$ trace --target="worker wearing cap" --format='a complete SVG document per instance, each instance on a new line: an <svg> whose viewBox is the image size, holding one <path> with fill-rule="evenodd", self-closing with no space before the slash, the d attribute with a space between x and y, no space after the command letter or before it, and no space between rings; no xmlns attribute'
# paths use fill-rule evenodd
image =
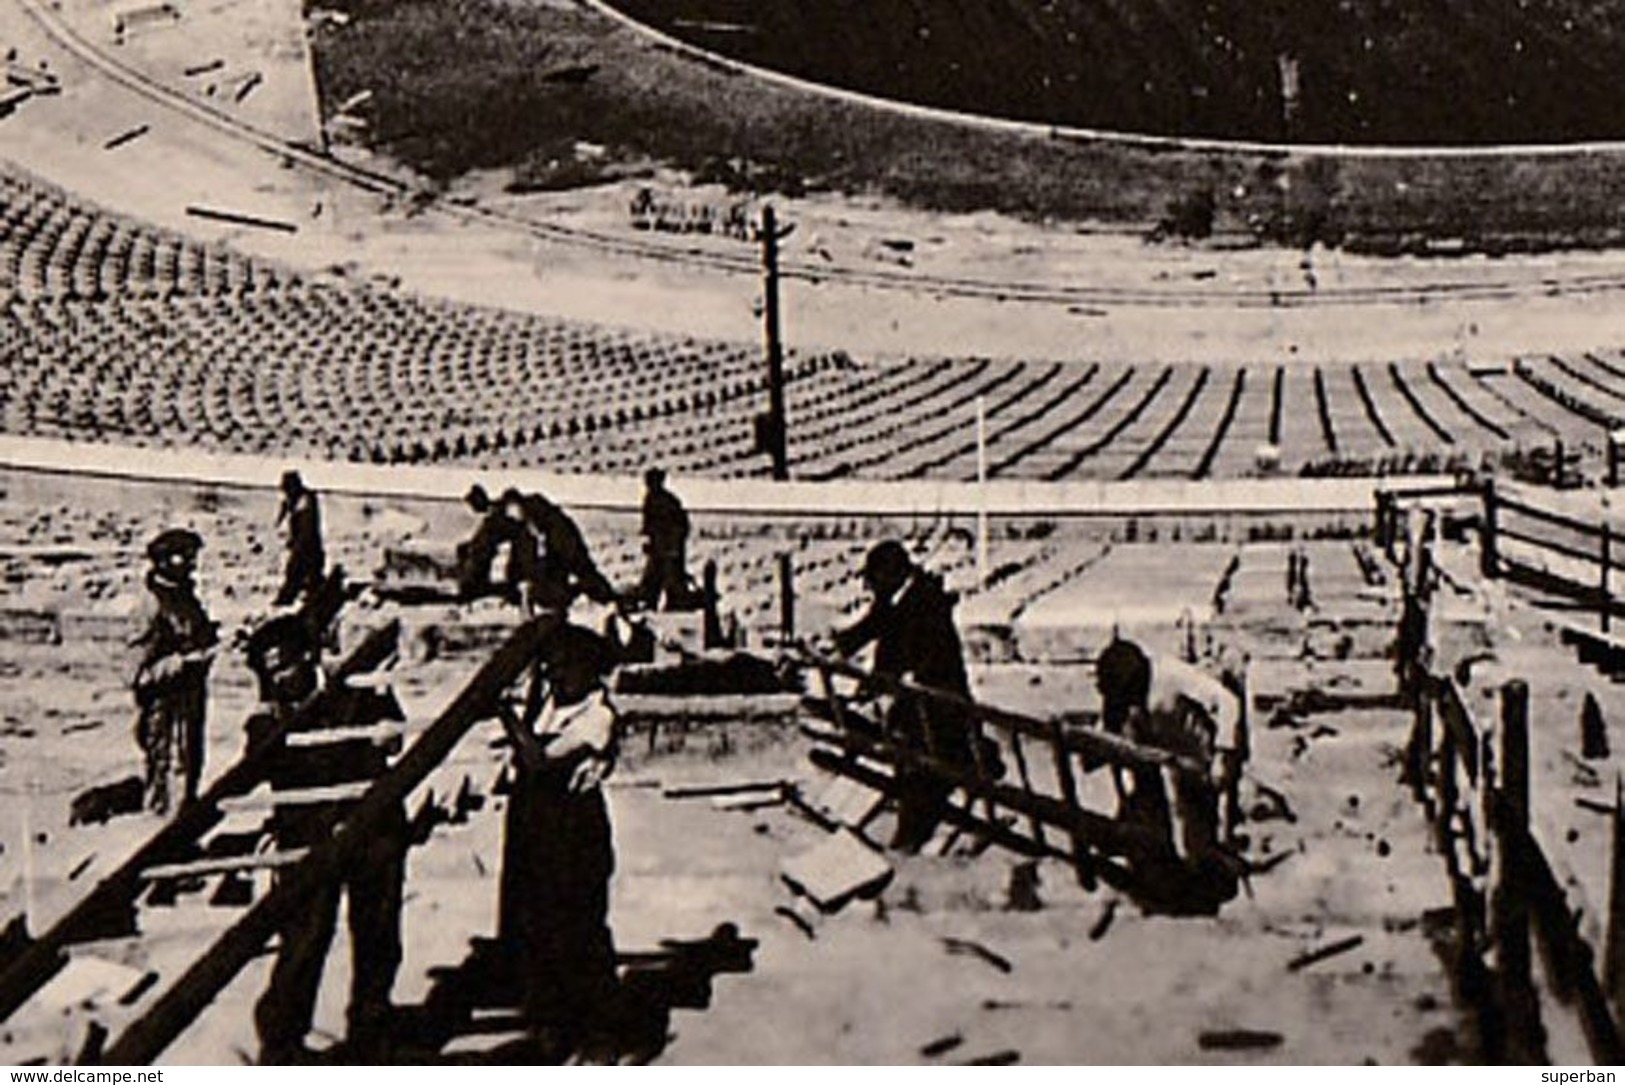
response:
<svg viewBox="0 0 1625 1085"><path fill-rule="evenodd" d="M614 644L597 634L559 619L538 653L547 691L520 715L504 705L500 714L513 746L513 782L506 815L499 897L499 938L511 952L522 994L522 1010L546 1057L563 1057L604 1036L616 1014L619 998L613 937L608 924L609 886L615 863L611 825L601 784L615 766L620 721L606 684L618 658Z"/></svg>
<svg viewBox="0 0 1625 1085"><path fill-rule="evenodd" d="M870 608L858 622L834 634L836 649L848 657L872 642L875 646L873 668L877 674L914 683L968 701L971 692L960 639L952 614L958 596L944 588L941 578L915 565L901 543L890 539L873 547L867 555L861 575L873 599ZM904 694L896 697L887 715L894 741L907 748L897 768L898 822L892 845L915 852L933 836L955 783L927 767L910 766L907 752L925 755L949 768L971 772L976 761L977 722L967 708L950 702Z"/></svg>
<svg viewBox="0 0 1625 1085"><path fill-rule="evenodd" d="M680 500L665 486L666 474L659 468L650 468L644 476L646 490L642 505L641 533L645 541L645 568L635 592L635 601L647 610L662 605L668 610L679 609L688 603L691 593L686 566L686 551L690 530L689 517Z"/></svg>
<svg viewBox="0 0 1625 1085"><path fill-rule="evenodd" d="M523 577L526 584L527 604L534 611L566 613L576 598L583 595L595 602L607 604L616 601L615 590L597 567L580 528L566 512L542 494L505 495L505 502L511 514L528 529L527 536L518 543L521 560L510 566L511 575Z"/></svg>
<svg viewBox="0 0 1625 1085"><path fill-rule="evenodd" d="M160 815L169 812L178 780L183 802L196 799L203 766L206 733L207 677L218 643L218 630L196 594L195 577L197 556L204 542L194 531L170 528L152 539L147 548L150 567L145 579L148 596L138 635L130 642L135 656L132 685L138 712L136 736L144 757L144 807Z"/></svg>
<svg viewBox="0 0 1625 1085"><path fill-rule="evenodd" d="M319 667L319 644L300 615L281 615L258 627L247 641L247 662L258 681L262 709L248 721L248 754L263 758L275 805L269 824L279 851L314 848L329 841L370 783L388 772L390 756L401 748L398 724L405 716L394 694L329 677ZM329 951L335 934L340 892L345 892L351 948L351 974L344 1061L374 1063L388 1056L392 1035L391 993L402 955L401 913L408 830L404 811L398 802L368 831L338 877L326 880L279 928L279 948L270 981L254 1010L263 1064L284 1064L302 1059Z"/></svg>
<svg viewBox="0 0 1625 1085"><path fill-rule="evenodd" d="M277 519L278 524L287 523L287 556L283 582L275 600L277 606L287 606L315 592L322 584L325 565L320 509L315 492L306 487L297 471L286 471L281 478L283 500Z"/></svg>

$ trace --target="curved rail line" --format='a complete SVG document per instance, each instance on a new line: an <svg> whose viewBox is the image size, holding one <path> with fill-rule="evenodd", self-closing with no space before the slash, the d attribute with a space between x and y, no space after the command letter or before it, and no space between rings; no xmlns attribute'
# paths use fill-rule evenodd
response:
<svg viewBox="0 0 1625 1085"><path fill-rule="evenodd" d="M963 276L903 275L894 271L782 261L780 276L816 285L830 283L942 297L1074 306L1269 309L1506 300L1531 295L1585 295L1625 290L1625 271L1474 282L1439 283L1414 286L1359 286L1311 290L1305 287L1249 288L1226 292L1017 282L993 282ZM400 197L415 191L409 182L357 166L268 132L195 101L108 54L50 10L45 0L14 0L43 34L103 76L156 104L316 174L371 194ZM431 210L449 218L486 224L549 242L617 256L753 277L761 272L755 256L649 242L531 218L485 206L438 203ZM929 112L962 122L968 118L822 87L822 92L854 97L869 104ZM598 11L659 38L666 37L595 0L586 1ZM672 39L670 47L709 58L706 52ZM760 78L791 79L763 70ZM1249 145L1221 144L1224 149L1243 150ZM1065 134L1059 130L1038 128L1043 133ZM1096 138L1080 130L1077 138ZM1625 153L1625 143L1610 146ZM759 70L741 65L754 76Z"/></svg>

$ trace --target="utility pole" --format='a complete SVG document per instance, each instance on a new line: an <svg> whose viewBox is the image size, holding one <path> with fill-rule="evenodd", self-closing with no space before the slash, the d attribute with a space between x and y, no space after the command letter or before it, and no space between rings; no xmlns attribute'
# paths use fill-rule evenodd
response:
<svg viewBox="0 0 1625 1085"><path fill-rule="evenodd" d="M772 464L772 477L780 482L789 478L787 447L787 421L784 394L783 350L780 317L779 284L779 241L791 231L779 231L773 206L765 205L762 213L761 236L764 283L764 318L768 373L769 408L766 418L758 427L758 444L769 454Z"/></svg>

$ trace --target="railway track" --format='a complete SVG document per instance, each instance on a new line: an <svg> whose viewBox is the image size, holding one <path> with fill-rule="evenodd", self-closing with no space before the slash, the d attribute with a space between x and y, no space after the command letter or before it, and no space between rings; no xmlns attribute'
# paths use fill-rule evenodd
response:
<svg viewBox="0 0 1625 1085"><path fill-rule="evenodd" d="M1386 286L1248 288L1229 290L1154 289L1033 282L992 282L971 277L900 273L888 270L784 260L780 276L797 281L956 298L1061 306L1088 306L1271 309L1508 300L1526 296L1581 296L1625 290L1625 272L1598 272L1559 277L1545 274L1485 281ZM415 192L410 182L351 164L277 136L197 102L106 53L39 0L14 0L19 9L52 41L103 76L152 103L333 182L378 196L403 197ZM438 216L515 232L546 242L611 256L755 278L760 272L755 255L652 242L533 218L479 204L457 205L438 203L430 210Z"/></svg>

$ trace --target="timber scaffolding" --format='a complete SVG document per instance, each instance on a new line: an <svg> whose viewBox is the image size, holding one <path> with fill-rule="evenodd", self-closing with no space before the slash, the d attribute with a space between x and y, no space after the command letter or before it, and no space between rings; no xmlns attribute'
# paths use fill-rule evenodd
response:
<svg viewBox="0 0 1625 1085"><path fill-rule="evenodd" d="M1172 913L1211 913L1254 868L1234 847L1240 816L1238 764L1222 797L1221 829L1208 855L1176 855L1177 876L1158 863L1174 851L1168 827L1140 824L1089 808L1080 798L1079 775L1100 768L1152 771L1138 779L1159 782L1169 810L1175 809L1176 776L1207 780L1210 766L1165 750L1136 743L1086 722L1034 718L904 680L875 673L802 648L803 659L818 674L820 693L803 701L809 714L831 726L804 725L804 732L818 744L809 755L814 765L888 795L895 794L897 773L910 771L934 776L965 794L963 805L944 803L943 820L963 831L1026 856L1055 858L1069 863L1085 889L1102 882L1136 897L1149 908ZM928 703L974 720L970 765L949 763L934 746L925 717ZM898 734L890 712L875 718L857 703L868 692L881 692L920 715L925 747ZM1247 697L1243 691L1237 753L1244 763L1247 746ZM1201 887L1202 873L1218 874L1219 886ZM1002 760L1006 752L1014 766L1013 780ZM1145 876L1154 867L1162 876L1154 882ZM839 679L856 686L843 692Z"/></svg>
<svg viewBox="0 0 1625 1085"><path fill-rule="evenodd" d="M542 617L521 623L390 769L366 788L331 837L307 850L228 855L210 854L203 839L223 821L232 804L265 782L277 738L308 727L330 709L327 698L319 693L269 736L266 744L228 768L195 802L187 805L45 933L31 938L15 922L0 956L0 1022L6 1021L65 967L72 946L134 934L143 897L152 883L251 868L277 868L276 883L176 978L163 977L126 999L135 1015L114 1038L100 1023L91 1023L75 1060L87 1064L135 1065L153 1062L179 1037L251 960L262 953L289 915L295 915L319 890L338 879L376 830L447 757L472 727L497 713L501 696L526 673L557 618ZM396 658L401 627L393 623L366 636L336 667L336 680L374 673Z"/></svg>
<svg viewBox="0 0 1625 1085"><path fill-rule="evenodd" d="M1433 600L1442 572L1433 555L1439 509L1426 504L1448 494L1434 491L1379 498L1377 536L1402 576L1403 606L1396 656L1401 698L1415 717L1404 759L1404 777L1429 818L1451 885L1454 933L1450 959L1457 995L1472 1015L1482 1056L1490 1063L1548 1063L1548 1023L1565 1014L1578 1023L1593 1059L1602 1066L1625 1062L1625 790L1617 782L1614 804L1596 809L1609 816L1612 835L1604 950L1600 956L1580 931L1580 913L1571 905L1558 870L1532 828L1531 726L1530 691L1527 681L1512 678L1494 690L1499 710L1491 719L1475 711L1462 683L1437 656ZM1541 509L1528 497L1509 501L1491 483L1470 494L1483 502L1480 541L1484 576L1511 575L1547 583L1526 565L1506 562L1497 554L1505 530L1496 520L1510 507L1534 521L1584 528L1579 521ZM1555 549L1550 541L1533 532L1518 535L1535 548ZM1598 603L1605 616L1613 605L1605 581ZM1542 971L1538 984L1532 947L1538 940ZM1610 533L1606 523L1598 531L1605 542ZM1609 560L1606 548L1600 554L1605 571ZM1422 503L1406 510L1404 498Z"/></svg>

